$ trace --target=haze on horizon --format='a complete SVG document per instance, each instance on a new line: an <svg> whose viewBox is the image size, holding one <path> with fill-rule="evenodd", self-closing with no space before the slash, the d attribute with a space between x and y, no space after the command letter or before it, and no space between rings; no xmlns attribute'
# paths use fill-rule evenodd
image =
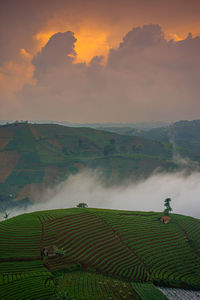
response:
<svg viewBox="0 0 200 300"><path fill-rule="evenodd" d="M144 0L92 1L86 0L83 5L82 1L47 0L41 1L8 0L0 2L0 119L7 120L56 120L82 123L87 122L137 122L157 120L162 121L174 121L182 119L199 119L200 104L199 99L200 87L199 83L200 73L200 2L196 0Z"/></svg>

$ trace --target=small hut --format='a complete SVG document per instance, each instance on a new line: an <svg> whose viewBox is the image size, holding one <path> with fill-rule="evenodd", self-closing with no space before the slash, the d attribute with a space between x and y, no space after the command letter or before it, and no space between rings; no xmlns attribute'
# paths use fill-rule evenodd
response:
<svg viewBox="0 0 200 300"><path fill-rule="evenodd" d="M53 246L48 246L43 248L42 255L43 256L51 257L55 257L57 255L58 249L56 245L51 245Z"/></svg>
<svg viewBox="0 0 200 300"><path fill-rule="evenodd" d="M171 219L169 216L162 216L160 219L161 222L165 224L168 224Z"/></svg>

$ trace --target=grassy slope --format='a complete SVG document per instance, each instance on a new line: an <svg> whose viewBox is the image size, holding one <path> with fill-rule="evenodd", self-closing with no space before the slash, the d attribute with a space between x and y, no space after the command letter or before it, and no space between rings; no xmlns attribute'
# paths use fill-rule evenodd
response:
<svg viewBox="0 0 200 300"><path fill-rule="evenodd" d="M17 201L28 198L32 201L35 191L40 191L61 181L66 178L69 174L73 174L85 168L99 169L103 170L104 178L107 182L116 183L126 178L135 178L139 176L147 176L157 168L162 168L167 171L173 169L177 166L171 161L172 153L171 147L167 144L148 140L141 137L130 137L88 128L70 128L58 125L20 124L0 126L0 200L9 202L14 199Z"/></svg>
<svg viewBox="0 0 200 300"><path fill-rule="evenodd" d="M155 213L94 209L81 209L75 208L71 209L46 211L22 215L0 223L0 298L9 299L5 296L8 289L11 299L55 299L55 287L51 280L46 287L45 282L50 275L57 279L58 286L57 291L67 291L78 300L91 299L165 299L163 295L155 289L154 285L200 289L200 223L198 219L179 215L171 214L171 222L166 225L159 222L160 213ZM55 245L65 250L65 256L42 260L40 256L40 251L44 246ZM29 295L29 286L31 286L31 294ZM22 293L22 286L25 286ZM140 283L150 284L145 285Z"/></svg>
<svg viewBox="0 0 200 300"><path fill-rule="evenodd" d="M169 143L174 142L174 150L182 156L185 157L189 157L193 161L200 162L200 120L195 120L193 121L180 121L166 127L162 127L149 130L145 131L133 129L129 129L122 131L122 128L115 128L114 132L122 134L138 136L142 136L149 139L160 141L165 143Z"/></svg>

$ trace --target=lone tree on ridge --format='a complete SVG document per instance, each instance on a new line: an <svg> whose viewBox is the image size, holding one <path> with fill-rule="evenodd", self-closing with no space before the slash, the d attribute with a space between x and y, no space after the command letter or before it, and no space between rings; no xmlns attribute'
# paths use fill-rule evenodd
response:
<svg viewBox="0 0 200 300"><path fill-rule="evenodd" d="M85 203L80 203L76 206L79 208L87 208L89 206Z"/></svg>
<svg viewBox="0 0 200 300"><path fill-rule="evenodd" d="M172 210L171 205L170 207L171 198L166 198L164 203L165 209L164 210L164 214L167 216L169 216L169 214Z"/></svg>

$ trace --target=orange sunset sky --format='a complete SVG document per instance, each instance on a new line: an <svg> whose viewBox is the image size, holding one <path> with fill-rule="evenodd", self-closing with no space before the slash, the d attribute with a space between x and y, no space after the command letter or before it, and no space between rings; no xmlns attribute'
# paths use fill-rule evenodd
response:
<svg viewBox="0 0 200 300"><path fill-rule="evenodd" d="M194 119L199 117L200 106L199 101L199 91L200 37L200 2L196 0L155 0L83 1L45 0L41 1L3 0L0 4L0 120L21 119L64 120L74 122L129 122L154 120L173 121L179 119Z"/></svg>

